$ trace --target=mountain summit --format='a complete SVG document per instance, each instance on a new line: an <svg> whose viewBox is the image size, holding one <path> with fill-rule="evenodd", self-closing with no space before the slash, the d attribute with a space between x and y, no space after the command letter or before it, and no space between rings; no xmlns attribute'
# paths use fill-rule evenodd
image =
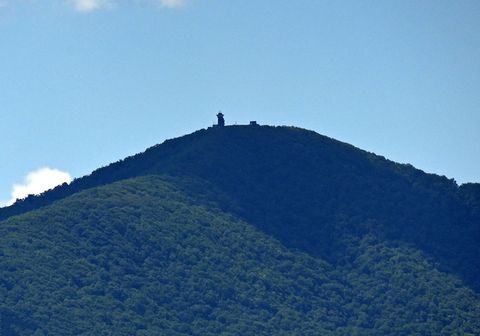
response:
<svg viewBox="0 0 480 336"><path fill-rule="evenodd" d="M476 184L458 185L452 180L397 163L314 132L292 127L254 126L214 127L164 142L141 153L97 170L90 175L0 210L0 290L0 326L6 335L106 334L126 335L309 334L351 335L480 334L480 257L480 186Z"/></svg>

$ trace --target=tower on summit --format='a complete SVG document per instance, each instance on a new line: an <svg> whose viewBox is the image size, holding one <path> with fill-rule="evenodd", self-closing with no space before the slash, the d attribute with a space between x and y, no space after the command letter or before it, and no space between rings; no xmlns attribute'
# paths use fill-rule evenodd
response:
<svg viewBox="0 0 480 336"><path fill-rule="evenodd" d="M218 126L222 127L225 126L225 122L223 113L219 112L217 115L218 120L217 125Z"/></svg>

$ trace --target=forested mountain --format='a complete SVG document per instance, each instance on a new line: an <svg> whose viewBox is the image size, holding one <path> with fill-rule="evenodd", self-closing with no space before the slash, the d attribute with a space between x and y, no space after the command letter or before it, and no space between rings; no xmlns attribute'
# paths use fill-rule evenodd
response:
<svg viewBox="0 0 480 336"><path fill-rule="evenodd" d="M453 180L420 171L409 165L402 165L310 131L289 127L249 126L212 127L168 141L36 197L32 196L0 211L0 329L6 335L219 335L261 334L274 335L427 335L480 334L480 186L476 184L457 185Z"/></svg>

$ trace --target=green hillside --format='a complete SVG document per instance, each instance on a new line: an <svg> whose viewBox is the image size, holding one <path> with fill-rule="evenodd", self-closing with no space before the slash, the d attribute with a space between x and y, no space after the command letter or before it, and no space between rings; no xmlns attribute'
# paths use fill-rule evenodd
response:
<svg viewBox="0 0 480 336"><path fill-rule="evenodd" d="M413 245L369 232L352 234L351 230L344 230L336 243L328 248L341 247L342 254L336 256L334 263L303 249L289 248L273 236L282 237L281 231L267 234L268 228L284 225L285 219L268 216L269 224L259 229L239 217L247 201L219 189L210 182L198 179L149 175L82 191L46 207L0 221L0 335L414 335L480 335L480 298L459 276L443 272L436 261ZM304 227L292 222L290 231ZM319 227L326 223L316 222Z"/></svg>
<svg viewBox="0 0 480 336"><path fill-rule="evenodd" d="M42 207L86 189L133 177L158 174L177 178L179 187L186 191L195 190L196 196L217 202L221 209L242 219L278 240L286 247L300 250L312 256L327 260L334 265L340 262L349 247L349 237L361 238L366 235L372 235L393 244L405 244L420 251L434 260L442 271L456 275L478 293L480 286L480 184L469 184L459 187L452 179L422 172L409 165L395 163L384 158L310 131L291 127L249 126L210 127L148 149L144 152L102 168L83 178L75 180L71 185L64 185L39 197L30 197L8 208L0 209L0 220Z"/></svg>

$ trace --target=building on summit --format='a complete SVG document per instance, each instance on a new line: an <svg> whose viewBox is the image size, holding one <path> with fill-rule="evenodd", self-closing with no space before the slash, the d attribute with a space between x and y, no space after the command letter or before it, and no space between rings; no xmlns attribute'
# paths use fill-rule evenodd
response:
<svg viewBox="0 0 480 336"><path fill-rule="evenodd" d="M223 113L219 112L217 115L218 121L216 126L222 127L225 126L225 122Z"/></svg>

